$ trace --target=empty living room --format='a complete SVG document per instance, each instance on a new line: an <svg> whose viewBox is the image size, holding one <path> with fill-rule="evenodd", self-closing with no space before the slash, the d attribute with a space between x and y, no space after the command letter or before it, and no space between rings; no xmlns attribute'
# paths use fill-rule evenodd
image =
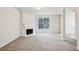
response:
<svg viewBox="0 0 79 59"><path fill-rule="evenodd" d="M79 0L1 0L0 3L0 59L79 59Z"/></svg>
<svg viewBox="0 0 79 59"><path fill-rule="evenodd" d="M79 7L0 7L0 51L78 51L79 49L79 34L78 29L79 31L79 24L78 26L79 20L78 21L79 17Z"/></svg>

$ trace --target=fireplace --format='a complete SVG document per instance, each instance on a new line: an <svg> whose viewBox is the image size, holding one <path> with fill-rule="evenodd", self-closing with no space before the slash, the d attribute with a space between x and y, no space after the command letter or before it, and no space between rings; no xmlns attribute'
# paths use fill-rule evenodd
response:
<svg viewBox="0 0 79 59"><path fill-rule="evenodd" d="M34 34L33 33L33 29L26 29L26 35Z"/></svg>

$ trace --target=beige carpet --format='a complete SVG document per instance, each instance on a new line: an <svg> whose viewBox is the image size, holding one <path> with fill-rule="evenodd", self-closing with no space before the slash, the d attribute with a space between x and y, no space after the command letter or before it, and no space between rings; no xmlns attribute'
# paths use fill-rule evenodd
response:
<svg viewBox="0 0 79 59"><path fill-rule="evenodd" d="M0 49L2 51L76 51L76 45L73 44L69 42L62 40L61 40L60 36L56 35L33 35L35 36L30 36L26 38L27 37L21 37L12 42L1 48ZM75 42L76 44L76 41Z"/></svg>

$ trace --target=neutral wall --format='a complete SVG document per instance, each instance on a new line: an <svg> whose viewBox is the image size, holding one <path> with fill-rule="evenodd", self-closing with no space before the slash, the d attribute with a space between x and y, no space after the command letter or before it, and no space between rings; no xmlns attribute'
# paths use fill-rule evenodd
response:
<svg viewBox="0 0 79 59"><path fill-rule="evenodd" d="M75 12L72 11L68 9L66 9L65 12L65 34L70 34L68 33L73 34L75 35Z"/></svg>
<svg viewBox="0 0 79 59"><path fill-rule="evenodd" d="M0 11L0 47L6 44L15 39L19 37L21 33L19 32L21 32L20 29L20 14L18 10L15 9L17 8L6 7L2 8L1 6Z"/></svg>
<svg viewBox="0 0 79 59"><path fill-rule="evenodd" d="M37 19L37 15L33 13L24 12L22 13L22 19L23 20L22 23L23 23L23 30L22 30L23 32L22 32L23 36L28 36L26 35L26 29L30 29L30 28L33 28L34 29L33 34L56 34L56 33L59 34L61 32L61 26L60 23L61 23L61 16L60 15L51 15L51 16L48 16L48 17L50 17L49 24L51 26L48 29L43 29L43 30L38 29L38 19ZM45 17L47 17L47 15ZM44 15L43 15L44 16Z"/></svg>
<svg viewBox="0 0 79 59"><path fill-rule="evenodd" d="M22 18L23 22L22 20L23 26L23 36L27 36L26 33L26 29L33 29L33 34L35 34L35 15L33 13L23 12L22 14Z"/></svg>
<svg viewBox="0 0 79 59"><path fill-rule="evenodd" d="M76 34L77 44L77 48L79 51L79 8L77 8L75 9L76 15L76 25L75 23L76 27Z"/></svg>
<svg viewBox="0 0 79 59"><path fill-rule="evenodd" d="M61 39L64 40L65 34L65 8L62 8L61 19Z"/></svg>
<svg viewBox="0 0 79 59"><path fill-rule="evenodd" d="M61 30L61 23L60 25L61 20L61 16L60 15L56 15L46 16L42 15L44 16L40 15L42 16L38 16L37 15L36 20L35 24L36 22L35 27L35 33L38 34L60 34ZM47 29L39 29L38 26L38 17L49 17L49 28Z"/></svg>
<svg viewBox="0 0 79 59"><path fill-rule="evenodd" d="M55 25L51 28L55 30L53 32L57 34L61 34L61 15L54 15L53 18L52 22L53 22L52 25ZM55 21L53 21L53 20L54 20Z"/></svg>
<svg viewBox="0 0 79 59"><path fill-rule="evenodd" d="M42 34L40 33L44 34L42 33L49 34L53 34L51 33L55 34L58 33L58 35L61 31L62 30L61 27L62 24L60 23L62 23L61 18L63 21L63 15L62 17L63 9L64 8L48 8L44 9L46 8L42 8L39 10L35 10L35 12L31 11L33 12L26 12L28 11L24 12L23 10L22 15L22 21L23 19L22 24L22 28L23 26L22 31L23 31L22 34L23 36L27 36L26 33L26 29L31 28L35 29L34 30L34 34ZM37 28L38 24L37 17L38 15L42 16L46 16L50 17L50 22L49 25L50 23L50 28L46 30L40 30Z"/></svg>
<svg viewBox="0 0 79 59"><path fill-rule="evenodd" d="M78 10L76 13L76 34L77 44L77 48L79 51L79 7Z"/></svg>
<svg viewBox="0 0 79 59"><path fill-rule="evenodd" d="M69 9L75 12L75 37L77 41L77 48L79 51L79 7L73 7L69 8Z"/></svg>
<svg viewBox="0 0 79 59"><path fill-rule="evenodd" d="M61 19L63 11L63 8L49 8L45 9L41 8L40 10L37 10L36 15L36 22L35 29L36 29L35 33L38 34L56 34L57 32L57 34L61 33ZM38 21L37 17L39 17L40 16L49 17L50 18L49 22L49 26L51 26L47 29L38 29Z"/></svg>

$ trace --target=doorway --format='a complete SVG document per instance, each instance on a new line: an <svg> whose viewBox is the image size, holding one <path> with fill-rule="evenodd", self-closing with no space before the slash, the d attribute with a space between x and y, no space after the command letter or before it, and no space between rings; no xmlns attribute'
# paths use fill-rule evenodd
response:
<svg viewBox="0 0 79 59"><path fill-rule="evenodd" d="M76 16L75 12L74 12L71 10L66 8L65 11L65 40L67 40L67 41L76 45L77 44L76 40L75 29L75 14Z"/></svg>

